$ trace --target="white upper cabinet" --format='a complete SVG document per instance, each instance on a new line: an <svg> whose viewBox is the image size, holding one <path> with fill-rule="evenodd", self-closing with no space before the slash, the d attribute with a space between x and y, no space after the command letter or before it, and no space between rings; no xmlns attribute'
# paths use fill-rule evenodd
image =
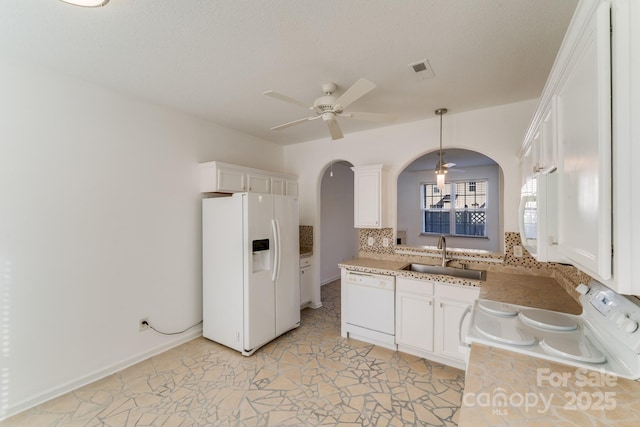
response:
<svg viewBox="0 0 640 427"><path fill-rule="evenodd" d="M640 257L640 228L634 218L640 208L640 197L633 187L640 178L640 119L640 31L637 24L640 20L640 2L632 0L581 0L568 29L524 141L521 159L524 176L530 174L529 165L539 166L538 173L548 173L557 167L557 191L558 217L557 225L558 251L567 261L620 293L640 295L640 282L635 277L634 265ZM526 158L528 153L536 153L538 164Z"/></svg>
<svg viewBox="0 0 640 427"><path fill-rule="evenodd" d="M635 191L635 184L640 181L640 0L617 0L612 3L612 77L613 177L613 204L614 262L613 283L605 283L622 294L640 295L640 282L637 278L638 274L636 267L640 258L640 228L637 218L640 211L640 193Z"/></svg>
<svg viewBox="0 0 640 427"><path fill-rule="evenodd" d="M207 183L210 189L205 191L228 192L230 193L235 192L241 192L246 191L247 185L247 179L245 171L241 169L232 167L219 167L209 171L214 179ZM201 185L205 186L203 182ZM204 191L206 190L202 189L200 190Z"/></svg>
<svg viewBox="0 0 640 427"><path fill-rule="evenodd" d="M209 192L221 193L252 192L257 193L289 195L297 196L297 179L293 176L215 161L199 164L200 174L200 191L204 193Z"/></svg>
<svg viewBox="0 0 640 427"><path fill-rule="evenodd" d="M271 183L271 179L267 174L258 172L249 171L246 173L248 186L247 191L257 193L270 193Z"/></svg>
<svg viewBox="0 0 640 427"><path fill-rule="evenodd" d="M382 164L377 165L363 166L358 166L351 168L354 173L354 226L357 228L381 228L385 226L383 219L383 209L385 201L385 195L386 175Z"/></svg>
<svg viewBox="0 0 640 427"><path fill-rule="evenodd" d="M539 145L538 162L537 167L540 172L545 173L550 173L556 170L558 158L557 157L558 153L557 148L558 143L557 126L557 114L556 97L552 98L543 115L539 130Z"/></svg>
<svg viewBox="0 0 640 427"><path fill-rule="evenodd" d="M280 195L284 195L286 191L286 181L284 178L278 177L271 177L270 179L271 193L274 194Z"/></svg>
<svg viewBox="0 0 640 427"><path fill-rule="evenodd" d="M287 195L294 196L298 197L298 184L297 180L293 179L287 179L285 185L285 194Z"/></svg>
<svg viewBox="0 0 640 427"><path fill-rule="evenodd" d="M609 3L601 2L587 21L581 38L573 50L566 74L557 91L558 129L560 152L559 175L559 250L570 262L601 281L612 278L612 264L611 137L610 13Z"/></svg>

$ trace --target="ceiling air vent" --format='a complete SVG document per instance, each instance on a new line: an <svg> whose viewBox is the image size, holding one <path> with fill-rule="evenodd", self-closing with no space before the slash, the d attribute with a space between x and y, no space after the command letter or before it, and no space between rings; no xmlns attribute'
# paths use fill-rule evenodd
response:
<svg viewBox="0 0 640 427"><path fill-rule="evenodd" d="M434 73L428 60L424 59L408 65L411 67L415 73L416 78L420 80L434 77Z"/></svg>

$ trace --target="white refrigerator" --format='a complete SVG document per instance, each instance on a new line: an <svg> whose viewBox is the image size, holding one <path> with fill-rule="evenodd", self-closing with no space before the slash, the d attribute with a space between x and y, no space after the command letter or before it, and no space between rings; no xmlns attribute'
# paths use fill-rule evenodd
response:
<svg viewBox="0 0 640 427"><path fill-rule="evenodd" d="M203 199L203 336L240 352L247 357L252 354L260 347L286 332L300 326L299 271L299 222L297 198L290 196L250 193L236 193L231 196Z"/></svg>

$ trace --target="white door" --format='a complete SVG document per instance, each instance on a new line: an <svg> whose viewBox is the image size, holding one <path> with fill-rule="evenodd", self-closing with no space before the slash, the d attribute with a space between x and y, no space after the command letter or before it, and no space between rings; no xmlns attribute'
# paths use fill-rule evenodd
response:
<svg viewBox="0 0 640 427"><path fill-rule="evenodd" d="M243 282L245 287L244 308L244 342L245 350L248 351L260 346L276 337L275 330L275 299L274 282L272 278L273 263L275 252L275 242L272 236L273 196L253 193L248 193L243 195L245 202L244 214L246 227L244 239L245 243L245 253L248 260L244 274L247 279ZM253 253L253 242L266 239L269 243L269 251ZM264 257L269 257L266 261Z"/></svg>
<svg viewBox="0 0 640 427"><path fill-rule="evenodd" d="M276 222L276 230L279 237L279 255L277 261L275 292L275 327L277 336L299 325L300 321L300 289L299 250L299 226L298 203L296 198L289 196L273 195L274 203L274 218Z"/></svg>

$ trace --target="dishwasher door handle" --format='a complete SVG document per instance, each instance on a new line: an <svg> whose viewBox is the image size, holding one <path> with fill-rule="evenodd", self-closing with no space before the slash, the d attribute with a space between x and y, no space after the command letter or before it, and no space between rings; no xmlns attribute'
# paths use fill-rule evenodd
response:
<svg viewBox="0 0 640 427"><path fill-rule="evenodd" d="M466 347L470 347L470 345L464 342L462 338L462 330L464 322L464 321L467 316L471 311L472 307L471 306L467 306L461 317L459 327L459 346Z"/></svg>

